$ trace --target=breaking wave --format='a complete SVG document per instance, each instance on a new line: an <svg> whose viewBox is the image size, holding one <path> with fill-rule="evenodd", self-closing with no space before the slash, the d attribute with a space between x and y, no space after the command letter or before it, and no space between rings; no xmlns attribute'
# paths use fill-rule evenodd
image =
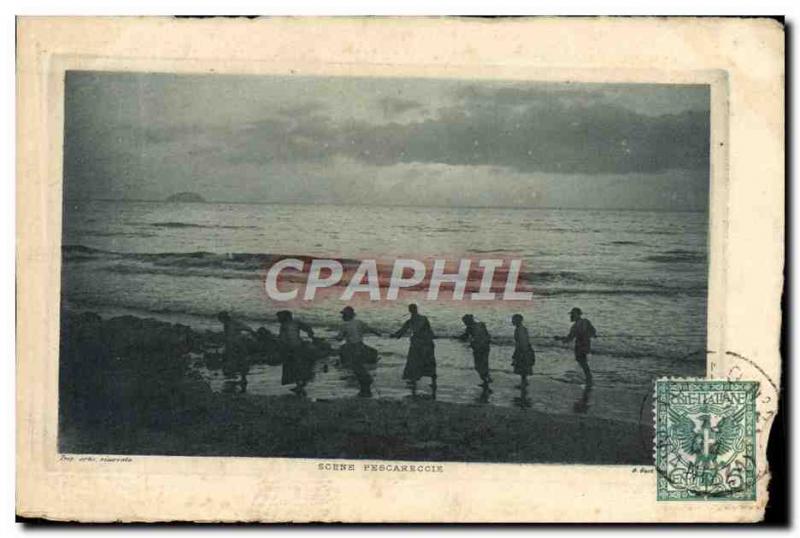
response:
<svg viewBox="0 0 800 538"><path fill-rule="evenodd" d="M209 225L192 223L178 222L159 222L150 224L148 226L164 228L199 228L222 229L257 229L257 226L245 225Z"/></svg>
<svg viewBox="0 0 800 538"><path fill-rule="evenodd" d="M188 252L146 253L117 252L97 249L81 245L67 245L62 248L65 263L96 262L101 270L121 274L157 274L177 277L197 277L252 280L263 278L266 270L277 261L287 258L295 258L307 263L317 258L313 256L258 253L232 253L222 254L203 251ZM704 284L671 286L659 280L630 278L592 273L582 273L574 271L524 271L520 273L520 282L526 285L538 296L580 295L613 295L660 296L681 295L702 297L708 291ZM347 272L354 270L361 260L346 258L337 258ZM391 266L378 264L382 285L391 272ZM478 285L480 276L470 275L470 283Z"/></svg>
<svg viewBox="0 0 800 538"><path fill-rule="evenodd" d="M648 256L645 259L649 261L664 263L703 263L706 261L706 257L705 253L678 249L670 250L654 255Z"/></svg>

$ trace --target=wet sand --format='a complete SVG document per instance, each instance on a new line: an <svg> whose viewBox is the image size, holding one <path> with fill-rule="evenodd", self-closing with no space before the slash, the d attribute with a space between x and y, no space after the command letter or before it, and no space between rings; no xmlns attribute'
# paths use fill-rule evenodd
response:
<svg viewBox="0 0 800 538"><path fill-rule="evenodd" d="M653 431L650 427L580 415L550 415L527 409L518 409L476 404L465 405L434 401L424 397L396 401L390 400L349 398L325 401L290 396L272 397L232 393L214 393L208 411L166 429L128 428L121 422L97 432L85 431L78 435L68 429L62 432L64 452L120 454L206 456L290 457L333 459L381 459L415 461L448 461L522 463L647 464L651 461Z"/></svg>
<svg viewBox="0 0 800 538"><path fill-rule="evenodd" d="M492 394L485 394L480 387L480 378L472 367L471 352L464 344L450 340L437 340L437 354L441 356L447 354L460 356L464 364L459 367L439 368L438 389L435 395L437 401L465 405L477 403L491 406L523 408L554 415L583 414L588 416L648 425L652 424L651 388L647 386L617 386L602 383L605 360L601 358L591 361L600 382L588 389L582 384L583 379L569 349L557 352L539 353L533 376L529 378L529 385L524 394L520 389L520 378L512 372L510 360L513 349L500 346L494 346L490 363L492 379ZM328 401L355 396L359 387L350 372L339 367L335 356L316 361L314 378L306 388L307 397L313 401ZM375 399L402 400L411 397L411 391L402 377L406 357L399 352L382 352L378 364L367 367L374 380L373 393ZM273 396L289 395L293 385L281 385L281 366L260 365L252 365L248 379L247 392L254 395ZM210 371L201 366L197 369L215 392L239 390L220 370ZM417 395L431 398L430 378L422 378L417 385ZM387 349L387 339L369 343L380 349Z"/></svg>
<svg viewBox="0 0 800 538"><path fill-rule="evenodd" d="M488 462L646 464L652 460L652 416L647 390L599 385L589 390L579 384L580 379L562 355L540 357L529 387L523 391L505 360L511 355L500 346L495 349L497 360L492 363L493 393L484 392L478 385L478 377L469 363L441 370L436 400L425 377L414 397L402 379L405 341L395 341L397 351L382 351L381 359L372 369L374 398L356 398L358 389L351 373L339 367L335 353L315 361L315 376L302 397L280 384L281 367L255 363L251 368L245 393L219 369L209 369L207 355L219 349L221 335L163 321L125 316L105 320L93 313L66 314L62 321L61 396L65 397L59 425L60 452L96 454L398 459L420 461L477 461ZM470 357L463 344L444 339L436 344L442 354Z"/></svg>

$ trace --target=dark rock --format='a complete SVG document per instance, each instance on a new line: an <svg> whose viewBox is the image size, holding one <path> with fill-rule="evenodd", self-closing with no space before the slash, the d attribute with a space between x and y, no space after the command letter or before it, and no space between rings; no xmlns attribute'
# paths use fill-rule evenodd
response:
<svg viewBox="0 0 800 538"><path fill-rule="evenodd" d="M200 378L189 376L189 354L193 347L196 333L189 327L148 318L144 319L133 316L120 316L104 321L95 313L73 313L64 311L62 315L59 367L60 401L59 409L62 420L69 422L83 421L94 422L131 422L166 425L175 420L180 409L193 408L200 404L192 400L211 389L198 390L201 384L208 385Z"/></svg>

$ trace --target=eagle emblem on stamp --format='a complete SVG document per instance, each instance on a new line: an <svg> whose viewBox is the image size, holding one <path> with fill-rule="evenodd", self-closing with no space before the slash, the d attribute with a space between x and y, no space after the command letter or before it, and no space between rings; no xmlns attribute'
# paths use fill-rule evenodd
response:
<svg viewBox="0 0 800 538"><path fill-rule="evenodd" d="M759 382L750 381L697 380L660 379L655 382L655 463L657 475L657 500L662 501L751 501L756 499L756 398Z"/></svg>

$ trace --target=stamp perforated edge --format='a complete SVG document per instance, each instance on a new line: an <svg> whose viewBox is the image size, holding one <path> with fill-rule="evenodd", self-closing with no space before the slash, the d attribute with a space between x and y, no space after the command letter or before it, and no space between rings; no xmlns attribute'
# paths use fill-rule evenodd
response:
<svg viewBox="0 0 800 538"><path fill-rule="evenodd" d="M704 496L698 496L694 498L680 499L661 495L660 481L663 477L659 464L659 445L658 441L659 433L658 423L659 385L671 383L714 383L747 384L754 386L753 396L748 403L754 422L758 412L756 404L761 382L753 380L734 380L710 378L667 377L656 378L653 385L653 430L654 434L653 445L653 463L656 475L656 501L661 502L752 502L757 501L758 464L756 456L758 449L756 424L753 424L751 446L753 450L752 461L756 474L752 483L749 488L749 495L745 497L732 497L716 496L712 497Z"/></svg>

